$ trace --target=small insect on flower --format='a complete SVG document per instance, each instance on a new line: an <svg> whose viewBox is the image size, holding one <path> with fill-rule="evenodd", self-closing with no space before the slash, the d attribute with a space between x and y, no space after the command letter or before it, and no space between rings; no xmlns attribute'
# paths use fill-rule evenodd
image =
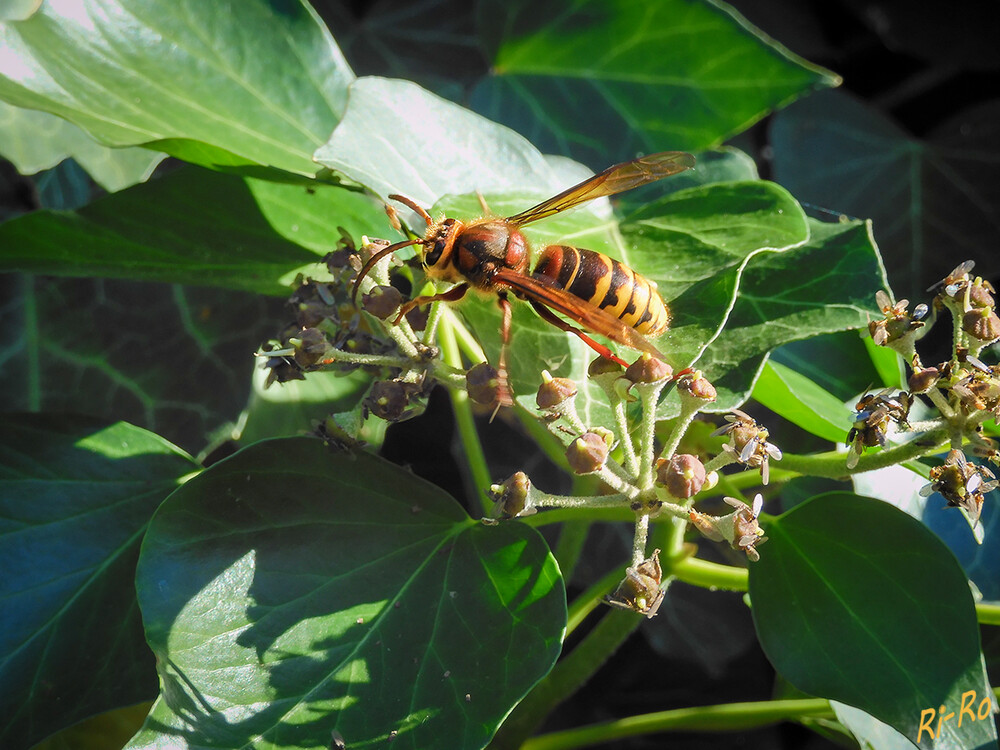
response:
<svg viewBox="0 0 1000 750"><path fill-rule="evenodd" d="M865 448L877 445L884 448L890 423L895 423L905 425L912 402L912 397L909 393L901 392L896 396L889 396L893 388L887 388L877 394L866 394L856 404L856 412L853 420L854 424L847 434L847 443L850 445L846 465L849 470L854 468Z"/></svg>
<svg viewBox="0 0 1000 750"><path fill-rule="evenodd" d="M660 550L656 549L651 556L635 566L626 569L626 578L620 582L614 593L603 599L608 605L637 612L651 618L656 614L666 593L661 589L662 571L658 557Z"/></svg>
<svg viewBox="0 0 1000 750"><path fill-rule="evenodd" d="M733 547L744 551L751 562L759 561L760 557L755 545L764 543L767 539L759 524L758 519L763 503L762 495L758 493L754 499L752 508L736 499L727 497L725 501L736 509L734 516L734 532Z"/></svg>
<svg viewBox="0 0 1000 750"><path fill-rule="evenodd" d="M874 344L881 346L896 340L920 328L925 324L921 321L928 313L928 305L921 304L917 306L912 314L907 312L908 300L904 299L892 304L888 295L882 290L876 291L876 301L885 318L869 321L868 328Z"/></svg>
<svg viewBox="0 0 1000 750"><path fill-rule="evenodd" d="M945 498L949 507L957 507L965 510L973 527L978 523L985 495L999 486L993 473L985 467L970 463L961 451L951 450L942 466L931 468L930 475L931 482L920 489L920 495L926 497L936 492Z"/></svg>
<svg viewBox="0 0 1000 750"><path fill-rule="evenodd" d="M728 424L714 431L712 435L729 435L731 441L723 447L723 451L729 454L737 461L747 466L760 469L762 483L766 485L769 480L769 458L778 461L782 459L782 452L778 447L768 441L769 431L741 410L735 409L732 414L724 416Z"/></svg>
<svg viewBox="0 0 1000 750"><path fill-rule="evenodd" d="M956 297L970 282L969 274L975 266L975 261L971 260L966 260L957 266L943 279L930 286L926 291L935 291L941 287L943 294L950 298Z"/></svg>
<svg viewBox="0 0 1000 750"><path fill-rule="evenodd" d="M1000 367L995 366L991 368L972 356L966 356L966 362L974 367L967 375L949 388L959 399L965 411L969 413L976 411L986 411L991 412L996 416L1000 411Z"/></svg>

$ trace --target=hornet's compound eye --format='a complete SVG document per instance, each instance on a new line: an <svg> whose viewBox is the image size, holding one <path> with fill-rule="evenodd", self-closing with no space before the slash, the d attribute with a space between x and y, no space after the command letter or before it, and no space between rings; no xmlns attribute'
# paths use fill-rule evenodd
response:
<svg viewBox="0 0 1000 750"><path fill-rule="evenodd" d="M425 257L425 261L428 266L435 266L441 259L442 255L449 244L451 232L451 229L455 223L455 219L448 218L441 225L435 236L432 240L433 244L431 248L427 253Z"/></svg>

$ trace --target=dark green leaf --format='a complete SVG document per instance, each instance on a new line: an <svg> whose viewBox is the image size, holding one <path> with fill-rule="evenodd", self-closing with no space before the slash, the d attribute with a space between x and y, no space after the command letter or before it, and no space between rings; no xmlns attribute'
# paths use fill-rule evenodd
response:
<svg viewBox="0 0 1000 750"><path fill-rule="evenodd" d="M195 454L203 450L210 435L228 423L236 421L250 394L250 376L257 363L252 354L285 324L280 302L241 293L215 289L95 280L49 279L9 274L0 277L0 295L6 302L0 310L0 346L6 354L0 365L2 409L86 412L108 419L123 419L155 431Z"/></svg>
<svg viewBox="0 0 1000 750"><path fill-rule="evenodd" d="M841 401L805 376L777 362L769 361L762 368L752 393L754 399L804 430L833 442L844 442L852 423L852 413Z"/></svg>
<svg viewBox="0 0 1000 750"><path fill-rule="evenodd" d="M814 498L766 524L768 540L761 548L761 560L750 567L749 588L758 635L768 657L785 678L800 690L855 706L892 726L922 747L996 747L996 731L990 710L980 719L967 713L970 702L975 713L984 699L991 706L972 597L964 574L954 557L925 526L888 504L847 493L832 493ZM938 722L928 717L942 706L955 715L943 725L938 739ZM957 721L963 704L966 708L961 728ZM935 734L921 729L922 718Z"/></svg>
<svg viewBox="0 0 1000 750"><path fill-rule="evenodd" d="M1000 239L994 208L1000 200L995 172L999 157L997 127L1000 102L994 100L960 113L920 141L911 138L883 115L838 92L826 92L799 102L775 118L772 133L775 150L775 177L801 200L855 216L872 218L875 234L899 297L912 296L913 304L927 301L926 288L967 258L991 265Z"/></svg>
<svg viewBox="0 0 1000 750"><path fill-rule="evenodd" d="M164 154L142 148L108 148L99 144L73 124L51 114L12 106L0 101L0 154L14 163L22 174L32 174L52 167L67 158L73 158L86 169L96 182L111 193L147 179L157 164L164 158Z"/></svg>
<svg viewBox="0 0 1000 750"><path fill-rule="evenodd" d="M44 211L33 213L0 225L0 270L17 270L56 275L123 278L218 286L278 295L288 294L296 272L318 273L321 254L333 249L339 236L337 226L343 226L355 237L387 226L380 207L361 193L317 183L309 185L271 182L187 167L145 184L103 198L75 212Z"/></svg>
<svg viewBox="0 0 1000 750"><path fill-rule="evenodd" d="M493 73L474 90L471 103L477 111L517 129L543 150L574 156L594 167L634 157L637 153L670 150L696 151L714 147L782 105L814 88L838 84L837 77L804 61L763 35L725 4L668 0L649 4L632 0L583 0L569 8L556 0L496 2L482 4L480 26L485 37L497 37Z"/></svg>
<svg viewBox="0 0 1000 750"><path fill-rule="evenodd" d="M237 8L194 0L166 3L155 0L88 0L82 3L46 3L29 20L2 27L0 41L7 49L0 63L0 98L18 106L51 112L72 122L107 146L129 146L173 139L201 142L249 163L273 166L299 174L314 175L313 150L327 139L343 112L347 85L354 77L331 37L309 6L299 0L272 3L259 0L242 1Z"/></svg>
<svg viewBox="0 0 1000 750"><path fill-rule="evenodd" d="M0 420L0 620L0 743L5 747L29 747L45 737L88 716L113 708L151 698L155 693L154 663L145 643L134 593L135 566L145 525L163 498L177 486L180 477L198 468L188 457L159 437L133 426L60 415L7 416Z"/></svg>
<svg viewBox="0 0 1000 750"><path fill-rule="evenodd" d="M130 748L327 747L335 730L352 749L385 744L394 731L393 748L482 748L508 711L551 666L559 652L566 614L564 589L555 563L538 533L516 523L489 528L472 521L445 492L374 456L337 451L317 440L295 438L258 443L206 471L176 492L157 514L143 547L137 583L147 635L160 663L163 693Z"/></svg>

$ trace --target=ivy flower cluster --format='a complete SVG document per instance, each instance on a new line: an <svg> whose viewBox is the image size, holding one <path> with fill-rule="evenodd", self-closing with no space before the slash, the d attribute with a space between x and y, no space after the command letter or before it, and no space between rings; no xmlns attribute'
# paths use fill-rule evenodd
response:
<svg viewBox="0 0 1000 750"><path fill-rule="evenodd" d="M985 364L981 358L989 347L1000 339L1000 320L995 309L995 291L988 281L973 275L974 262L966 260L930 289L936 293L931 305L919 305L909 314L907 299L892 303L885 292L880 291L875 298L884 317L870 322L868 328L874 342L899 352L909 369L906 391L883 390L875 394L866 394L857 402L854 423L846 439L849 445L847 469L866 470L859 462L868 447L887 448L887 438L894 433L922 433L921 443L932 446L933 451L943 442L950 450L943 464L930 471L931 482L921 491L924 496L939 492L951 507L960 508L974 529L978 523L985 495L998 485L991 471L968 460L971 455L1000 466L1000 452L995 441L984 433L986 424L1000 417L1000 366ZM952 350L949 359L936 365L924 365L915 345L942 311L952 318ZM910 409L918 399L925 400L938 412L934 418L915 423L909 420Z"/></svg>

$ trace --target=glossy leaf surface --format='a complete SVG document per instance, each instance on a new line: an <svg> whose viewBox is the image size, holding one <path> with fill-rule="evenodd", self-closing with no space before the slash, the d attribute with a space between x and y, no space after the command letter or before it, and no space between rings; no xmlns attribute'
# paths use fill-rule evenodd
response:
<svg viewBox="0 0 1000 750"><path fill-rule="evenodd" d="M947 548L921 523L886 503L846 493L831 493L814 498L764 525L769 540L760 547L761 561L750 565L749 589L756 628L766 654L782 675L798 689L860 708L904 734L919 746L996 747L996 732L991 712L979 719L977 712L987 684L980 651L979 633L972 598L962 569ZM944 706L956 715L944 724L939 738L937 721L932 722L934 737L921 730L922 712ZM967 707L961 727L957 720L962 706Z"/></svg>
<svg viewBox="0 0 1000 750"><path fill-rule="evenodd" d="M714 147L771 111L814 88L838 84L836 76L805 62L759 32L727 5L683 0L648 3L629 0L575 2L570 13L565 4L553 1L483 4L480 11L480 30L496 49L491 75L478 85L471 96L474 109L515 128L544 150L571 155L593 166L631 158L638 153L671 150L695 151Z"/></svg>
<svg viewBox="0 0 1000 750"><path fill-rule="evenodd" d="M56 0L45 3L29 20L0 27L0 97L13 105L52 112L80 127L100 142L110 146L157 144L153 147L204 165L230 162L268 165L307 176L317 172L310 153L328 137L343 111L347 85L354 77L328 31L319 22L311 7L296 0L279 3L250 0L239 4L239 13L225 5L189 0L167 3L152 0ZM249 60L272 60L276 64L248 65Z"/></svg>
<svg viewBox="0 0 1000 750"><path fill-rule="evenodd" d="M0 693L6 698L0 707L0 743L5 747L29 747L56 731L94 714L155 696L154 662L144 640L134 593L135 566L144 529L160 502L177 486L179 478L198 468L187 456L157 436L125 423L112 424L69 415L6 415L0 422L0 607Z"/></svg>
<svg viewBox="0 0 1000 750"><path fill-rule="evenodd" d="M389 740L403 748L484 746L510 708L551 666L559 652L566 614L563 582L543 540L534 531L516 523L490 527L475 522L444 492L369 454L343 452L312 439L294 438L261 442L212 467L171 496L154 521L143 548L137 583L147 635L161 666L162 694L131 748L323 747L336 731L350 747L375 747Z"/></svg>

